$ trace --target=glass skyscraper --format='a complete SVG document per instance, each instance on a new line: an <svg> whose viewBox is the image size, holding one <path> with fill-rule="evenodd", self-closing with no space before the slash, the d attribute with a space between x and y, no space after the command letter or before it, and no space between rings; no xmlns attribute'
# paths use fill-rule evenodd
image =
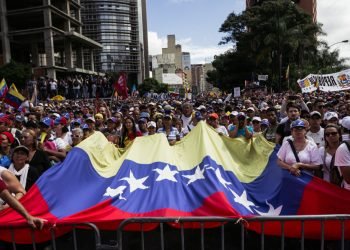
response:
<svg viewBox="0 0 350 250"><path fill-rule="evenodd" d="M102 44L104 48L96 50L94 60L96 70L100 72L114 72L116 73L123 72L127 73L129 84L140 83L148 76L148 51L147 34L146 11L146 5L145 0L81 0L82 10L81 9L83 28L83 34L88 37Z"/></svg>

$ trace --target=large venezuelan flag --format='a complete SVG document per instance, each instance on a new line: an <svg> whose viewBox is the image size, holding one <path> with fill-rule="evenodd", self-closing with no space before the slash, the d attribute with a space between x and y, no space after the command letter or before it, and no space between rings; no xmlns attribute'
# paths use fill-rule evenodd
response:
<svg viewBox="0 0 350 250"><path fill-rule="evenodd" d="M163 134L137 138L131 146L122 154L98 132L84 141L70 152L64 162L48 170L37 182L23 199L22 203L34 215L48 219L51 225L63 225L68 223L93 222L100 228L114 230L123 219L134 217L155 216L159 217L204 216L223 216L233 218L260 216L329 214L350 214L350 192L337 187L304 173L298 179L276 165L276 148L260 135L249 142L244 139L232 139L221 136L201 121L182 141L171 147ZM0 225L21 225L25 222L11 208L0 213ZM320 223L305 228L306 238L320 237ZM284 228L286 236L299 237L301 229L287 223ZM326 230L326 237L330 239L340 237L340 226ZM17 242L31 242L31 235L22 230L16 237ZM49 230L36 231L35 240L42 241L49 239ZM265 233L278 235L281 231L272 222L271 226L265 224ZM350 224L346 223L346 237L350 239ZM10 239L11 235L2 232L0 239Z"/></svg>

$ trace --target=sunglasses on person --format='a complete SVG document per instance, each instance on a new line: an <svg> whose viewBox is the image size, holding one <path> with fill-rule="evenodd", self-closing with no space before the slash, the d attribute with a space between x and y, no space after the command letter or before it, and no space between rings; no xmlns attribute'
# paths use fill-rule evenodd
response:
<svg viewBox="0 0 350 250"><path fill-rule="evenodd" d="M330 136L334 136L338 135L338 132L329 132L324 134L326 135L324 136L328 136L326 137Z"/></svg>

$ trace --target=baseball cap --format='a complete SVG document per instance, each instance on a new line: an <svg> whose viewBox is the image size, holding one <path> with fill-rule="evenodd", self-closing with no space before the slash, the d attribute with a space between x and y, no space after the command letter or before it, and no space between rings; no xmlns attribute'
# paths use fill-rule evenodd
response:
<svg viewBox="0 0 350 250"><path fill-rule="evenodd" d="M85 119L85 122L90 121L94 123L95 123L95 119L93 117L89 117Z"/></svg>
<svg viewBox="0 0 350 250"><path fill-rule="evenodd" d="M200 111L196 111L194 116L195 118L195 119L199 120L203 120L203 117Z"/></svg>
<svg viewBox="0 0 350 250"><path fill-rule="evenodd" d="M89 129L89 128L88 124L83 124L82 129L84 130Z"/></svg>
<svg viewBox="0 0 350 250"><path fill-rule="evenodd" d="M67 119L71 118L70 117L70 113L66 112L67 113L64 113L61 115Z"/></svg>
<svg viewBox="0 0 350 250"><path fill-rule="evenodd" d="M15 147L13 151L13 154L16 152L20 151L25 152L28 156L29 154L29 149L26 147L22 145Z"/></svg>
<svg viewBox="0 0 350 250"><path fill-rule="evenodd" d="M335 112L329 112L331 111L327 112L324 114L324 120L328 121L332 119L333 118L339 119L338 118L338 114Z"/></svg>
<svg viewBox="0 0 350 250"><path fill-rule="evenodd" d="M319 116L320 117L321 117L321 113L317 111L313 111L310 113L310 117L314 116L315 115Z"/></svg>
<svg viewBox="0 0 350 250"><path fill-rule="evenodd" d="M47 127L52 127L54 125L54 121L49 117L44 117L40 122L40 124L45 125Z"/></svg>
<svg viewBox="0 0 350 250"><path fill-rule="evenodd" d="M65 117L61 116L63 117L59 117L55 119L54 124L56 125L60 124L65 126L66 124L67 126L67 121Z"/></svg>
<svg viewBox="0 0 350 250"><path fill-rule="evenodd" d="M206 110L206 107L204 105L200 105L200 106L195 109L200 111L201 110Z"/></svg>
<svg viewBox="0 0 350 250"><path fill-rule="evenodd" d="M230 114L230 116L237 116L239 113L236 111L232 111Z"/></svg>
<svg viewBox="0 0 350 250"><path fill-rule="evenodd" d="M147 123L147 119L143 118L140 118L138 121L138 123Z"/></svg>
<svg viewBox="0 0 350 250"><path fill-rule="evenodd" d="M217 119L219 118L219 117L217 113L211 113L211 115L210 113L208 117L210 118Z"/></svg>
<svg viewBox="0 0 350 250"><path fill-rule="evenodd" d="M269 126L269 122L268 119L262 119L261 121L261 125Z"/></svg>
<svg viewBox="0 0 350 250"><path fill-rule="evenodd" d="M81 125L82 124L82 120L79 118L72 121L73 124L77 124Z"/></svg>
<svg viewBox="0 0 350 250"><path fill-rule="evenodd" d="M111 117L107 119L107 122L110 121L114 123L116 123L116 118L115 117Z"/></svg>
<svg viewBox="0 0 350 250"><path fill-rule="evenodd" d="M15 121L19 122L23 122L25 120L23 116L19 115L18 114L15 118Z"/></svg>
<svg viewBox="0 0 350 250"><path fill-rule="evenodd" d="M247 111L253 111L254 113L255 109L253 107L249 107L248 109L247 107Z"/></svg>
<svg viewBox="0 0 350 250"><path fill-rule="evenodd" d="M341 126L348 130L350 130L350 116L347 116L343 118L341 122Z"/></svg>
<svg viewBox="0 0 350 250"><path fill-rule="evenodd" d="M150 114L147 112L141 112L140 114L140 118L145 118L149 119L150 118Z"/></svg>
<svg viewBox="0 0 350 250"><path fill-rule="evenodd" d="M291 128L301 127L305 128L305 124L304 121L303 121L299 119L294 121L291 123Z"/></svg>
<svg viewBox="0 0 350 250"><path fill-rule="evenodd" d="M167 111L169 111L173 109L175 109L170 105L168 104L164 106L163 109Z"/></svg>
<svg viewBox="0 0 350 250"><path fill-rule="evenodd" d="M262 121L260 117L255 116L255 117L252 118L252 121L256 121L261 122Z"/></svg>
<svg viewBox="0 0 350 250"><path fill-rule="evenodd" d="M153 121L151 121L147 123L147 128L152 127L156 128L156 123Z"/></svg>

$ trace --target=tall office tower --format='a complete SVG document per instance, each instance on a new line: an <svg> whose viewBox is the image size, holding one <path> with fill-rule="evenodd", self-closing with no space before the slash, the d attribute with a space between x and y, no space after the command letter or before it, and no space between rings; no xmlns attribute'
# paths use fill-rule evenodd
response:
<svg viewBox="0 0 350 250"><path fill-rule="evenodd" d="M104 48L95 50L96 54L94 59L97 70L103 72L113 72L117 73L122 72L127 73L129 84L141 83L145 77L148 77L149 68L148 61L147 25L146 18L146 0L80 0L83 7L82 12L83 34L102 44Z"/></svg>
<svg viewBox="0 0 350 250"><path fill-rule="evenodd" d="M279 0L282 1L292 1L299 5L299 6L312 16L314 22L318 21L317 20L317 0ZM262 3L265 0L246 0L246 8L248 8L254 5Z"/></svg>
<svg viewBox="0 0 350 250"><path fill-rule="evenodd" d="M97 48L102 48L102 45L82 35L81 12L80 0L29 0L23 1L1 0L0 3L1 44L0 55L0 64L8 63L12 60L23 63L31 64L34 74L38 76L46 75L51 78L56 78L56 75L61 76L84 73L89 74L96 74L93 62L93 50ZM84 61L83 51L87 51L88 55ZM88 64L88 69L83 66Z"/></svg>

